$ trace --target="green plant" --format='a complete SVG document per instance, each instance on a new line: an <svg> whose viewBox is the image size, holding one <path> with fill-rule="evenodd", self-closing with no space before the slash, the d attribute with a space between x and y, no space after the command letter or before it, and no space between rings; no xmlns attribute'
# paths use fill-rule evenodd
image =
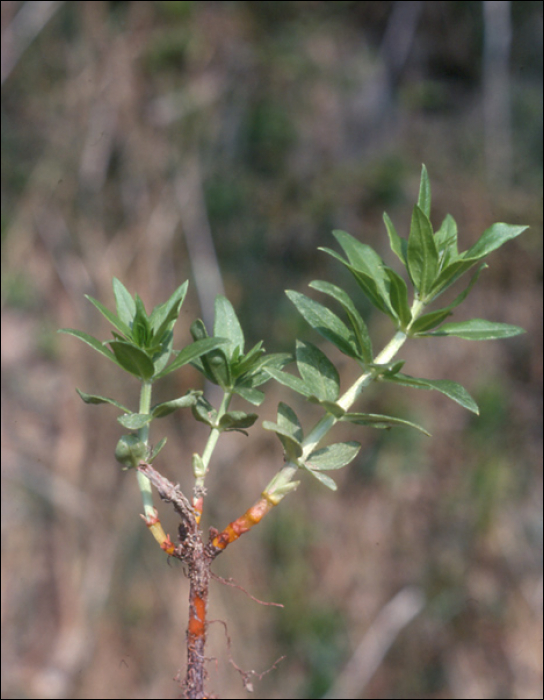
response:
<svg viewBox="0 0 544 700"><path fill-rule="evenodd" d="M246 352L244 333L231 303L220 295L215 301L215 322L211 337L200 319L191 324L192 343L180 351L173 350L173 328L187 292L187 281L148 315L138 294L133 298L118 279L112 280L117 312L111 312L97 300L87 297L114 327L113 338L104 342L78 330L61 329L85 342L141 382L140 405L136 413L111 398L77 392L87 404L113 403L122 413L118 422L131 433L120 438L114 454L125 469L135 469L143 500L145 522L164 551L188 564L190 584L189 618L187 639L188 659L184 688L186 698L205 698L204 652L210 566L217 555L251 528L300 483L295 479L302 468L333 491L337 485L328 473L344 467L356 457L361 445L353 441L321 445L331 429L339 421L381 429L404 425L427 433L423 427L398 417L351 410L363 391L371 382L388 382L414 388L439 391L475 414L479 408L466 390L455 381L418 378L402 373L403 361L394 359L407 339L425 336L454 336L471 340L506 338L524 332L517 326L477 319L456 323L445 323L455 307L464 301L486 265L483 258L509 240L521 234L527 227L497 223L488 228L468 251L458 253L456 223L449 214L435 233L430 222L431 194L427 172L423 166L418 201L414 207L408 239L400 238L387 214L384 218L391 248L407 272L407 281L383 262L375 251L343 231L333 232L345 256L327 248L322 249L346 267L374 306L389 317L394 327L393 339L375 356L369 332L351 297L342 288L323 281L314 281L309 286L333 300L344 313L345 321L323 304L299 292L287 291L288 297L311 327L357 364L361 372L356 382L341 395L339 372L321 349L307 341L297 340L294 358L288 354L266 354L261 341ZM212 529L207 542L199 526L212 454L223 431L246 431L257 421L257 414L228 409L235 394L256 407L265 399L260 387L272 378L322 408L323 416L305 436L297 415L287 403L279 403L276 422L263 422L263 428L275 432L284 449L284 463L251 508L220 531ZM202 453L191 456L195 480L191 501L151 465L165 444L163 438L152 451L149 445L149 424L181 408L190 408L195 419L209 425L210 433ZM214 408L200 390L192 389L183 396L154 405L150 404L153 383L189 362L222 391L221 404ZM152 500L152 484L163 500L172 502L181 520L178 545L165 534ZM470 269L476 268L466 288L449 305L428 312L426 308ZM284 367L294 359L299 376L284 371ZM408 283L413 289L413 299L409 302Z"/></svg>

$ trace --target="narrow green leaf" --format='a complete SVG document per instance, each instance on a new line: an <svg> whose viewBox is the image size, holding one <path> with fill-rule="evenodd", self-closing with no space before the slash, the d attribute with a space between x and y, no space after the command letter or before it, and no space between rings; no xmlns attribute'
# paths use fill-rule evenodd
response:
<svg viewBox="0 0 544 700"><path fill-rule="evenodd" d="M346 410L334 402L326 401L319 401L319 403L326 411L338 419L342 417L346 412Z"/></svg>
<svg viewBox="0 0 544 700"><path fill-rule="evenodd" d="M187 292L188 285L188 281L179 286L165 303L155 308L152 313L150 319L151 326L154 332L154 336L160 342L163 336L166 332L171 330L174 324L177 319Z"/></svg>
<svg viewBox="0 0 544 700"><path fill-rule="evenodd" d="M97 339L84 332L73 329L65 328L57 330L60 333L64 333L78 338L119 366L123 367L112 352Z"/></svg>
<svg viewBox="0 0 544 700"><path fill-rule="evenodd" d="M261 391L257 389L244 387L235 387L234 392L253 405L260 406L263 401L266 395ZM267 380L271 377L267 377L266 382Z"/></svg>
<svg viewBox="0 0 544 700"><path fill-rule="evenodd" d="M303 431L299 420L295 412L287 404L280 402L278 406L277 421L278 427L286 434L290 435L299 442L302 442L303 438Z"/></svg>
<svg viewBox="0 0 544 700"><path fill-rule="evenodd" d="M118 422L126 428L132 430L138 430L146 425L150 423L153 417L151 414L138 414L133 413L117 417Z"/></svg>
<svg viewBox="0 0 544 700"><path fill-rule="evenodd" d="M266 368L267 373L279 383L308 398L311 394L311 392L304 381L298 377L276 369L274 368Z"/></svg>
<svg viewBox="0 0 544 700"><path fill-rule="evenodd" d="M358 351L352 340L350 332L346 326L337 315L332 312L326 307L303 294L295 291L287 290L286 294L290 300L309 324L315 330L339 348L345 354L353 358L359 358Z"/></svg>
<svg viewBox="0 0 544 700"><path fill-rule="evenodd" d="M164 437L159 442L153 449L150 456L149 457L147 462L152 463L158 455L166 443L168 438Z"/></svg>
<svg viewBox="0 0 544 700"><path fill-rule="evenodd" d="M421 297L426 297L436 279L438 271L438 253L430 220L417 204L413 211L407 250L408 269L412 280Z"/></svg>
<svg viewBox="0 0 544 700"><path fill-rule="evenodd" d="M231 342L223 349L231 359L236 348L238 348L241 355L243 353L245 340L243 332L233 306L227 298L221 295L217 295L215 302L215 311L214 336L226 338Z"/></svg>
<svg viewBox="0 0 544 700"><path fill-rule="evenodd" d="M151 408L151 412L154 418L161 418L169 415L179 408L190 407L195 404L198 396L202 395L202 391L189 390L185 395L176 399L156 404Z"/></svg>
<svg viewBox="0 0 544 700"><path fill-rule="evenodd" d="M126 413L131 413L130 409L127 408L118 402L112 399L105 397L94 395L87 394L83 392L76 388L76 391L84 402L88 404L101 404L105 403L110 404L115 406L121 410Z"/></svg>
<svg viewBox="0 0 544 700"><path fill-rule="evenodd" d="M125 370L146 381L153 377L154 369L153 362L143 350L129 342L114 340L108 342L118 362Z"/></svg>
<svg viewBox="0 0 544 700"><path fill-rule="evenodd" d="M334 366L322 351L311 343L297 340L296 347L296 355L297 367L302 379L309 391L319 399L334 402L338 398L340 383L338 372Z"/></svg>
<svg viewBox="0 0 544 700"><path fill-rule="evenodd" d="M361 446L358 442L351 441L347 442L333 444L315 451L310 454L306 462L307 466L314 470L330 470L342 468L351 462L356 456L360 450Z"/></svg>
<svg viewBox="0 0 544 700"><path fill-rule="evenodd" d="M340 303L346 313L355 337L355 341L358 352L364 362L371 362L373 358L371 339L367 327L348 294L340 288L330 283L316 280L311 282L309 286L323 293L327 294Z"/></svg>
<svg viewBox="0 0 544 700"><path fill-rule="evenodd" d="M473 246L463 254L463 258L477 260L481 259L500 247L508 241L518 236L529 228L526 226L518 226L501 223L495 223L483 232L483 233Z"/></svg>
<svg viewBox="0 0 544 700"><path fill-rule="evenodd" d="M426 167L423 163L421 173L420 186L418 200L418 206L426 216L428 219L430 217L431 207L431 192L430 183Z"/></svg>
<svg viewBox="0 0 544 700"><path fill-rule="evenodd" d="M402 329L406 329L412 319L411 309L408 300L408 292L406 283L395 271L388 267L385 268L391 282L390 291L390 296L391 304L399 319Z"/></svg>
<svg viewBox="0 0 544 700"><path fill-rule="evenodd" d="M100 302L89 295L84 295L86 299L92 303L113 326L122 333L125 337L130 338L131 336L131 330L129 326L124 323L112 312Z"/></svg>
<svg viewBox="0 0 544 700"><path fill-rule="evenodd" d="M274 368L279 370L294 360L290 353L273 353L261 357L255 361L248 371L247 370L241 378L237 379L235 389L244 388L250 388L257 387L270 380L270 376L266 370L268 368Z"/></svg>
<svg viewBox="0 0 544 700"><path fill-rule="evenodd" d="M458 235L457 224L451 215L447 214L440 227L435 234L435 240L439 257L439 265L440 269L444 268L450 261L458 257L457 243Z"/></svg>
<svg viewBox="0 0 544 700"><path fill-rule="evenodd" d="M524 329L510 324L489 321L481 319L471 319L463 322L443 324L439 329L420 335L445 336L454 336L469 340L491 340L512 337L526 332Z"/></svg>
<svg viewBox="0 0 544 700"><path fill-rule="evenodd" d="M152 334L149 318L142 300L137 293L135 295L136 312L135 314L132 326L131 339L141 348L145 348L150 340L151 340Z"/></svg>
<svg viewBox="0 0 544 700"><path fill-rule="evenodd" d="M328 488L333 491L337 491L337 484L332 478L325 474L319 471L315 471L307 467L305 467L308 472L324 485Z"/></svg>
<svg viewBox="0 0 544 700"><path fill-rule="evenodd" d="M199 357L211 351L228 342L228 340L223 338L204 338L193 343L187 346L177 354L176 358L163 370L156 375L155 379L161 378L173 371L178 369Z"/></svg>
<svg viewBox="0 0 544 700"><path fill-rule="evenodd" d="M393 376L385 376L384 379L399 385L415 388L429 390L437 390L466 409L478 415L479 411L477 404L464 387L456 382L449 380L432 380L420 378L415 378L408 375L398 373Z"/></svg>
<svg viewBox="0 0 544 700"><path fill-rule="evenodd" d="M366 426L382 429L387 429L398 426L405 427L411 427L423 433L428 436L431 434L418 424L405 420L390 416L378 414L356 413L346 413L340 420Z"/></svg>
<svg viewBox="0 0 544 700"><path fill-rule="evenodd" d="M134 300L126 288L115 276L113 279L113 289L116 302L116 307L118 318L129 328L135 316L136 308Z"/></svg>
<svg viewBox="0 0 544 700"><path fill-rule="evenodd" d="M384 211L383 218L389 238L391 250L395 253L405 267L407 263L407 241L398 234L389 216Z"/></svg>

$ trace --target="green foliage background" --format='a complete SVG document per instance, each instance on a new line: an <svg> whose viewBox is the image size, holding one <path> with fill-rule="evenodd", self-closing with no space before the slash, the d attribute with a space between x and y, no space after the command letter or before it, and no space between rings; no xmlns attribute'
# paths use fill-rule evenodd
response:
<svg viewBox="0 0 544 700"><path fill-rule="evenodd" d="M319 343L282 291L287 288L312 295L306 284L316 278L342 284L346 274L317 247L334 245L331 230L339 227L372 246L394 267L381 217L385 208L401 234L406 237L423 161L431 174L435 225L449 212L456 218L465 249L494 221L531 225L531 230L493 255L469 301L453 320L480 316L525 327L529 333L510 340L475 344L449 338L412 341L402 354L407 374L460 381L476 397L482 415L475 417L439 395L380 385L369 393L363 410L404 416L431 429L433 440L399 429L384 433L346 425L334 438L363 442L355 463L340 473L336 495L309 479L249 535L218 559L216 570L264 600L282 602L285 609L259 606L239 590L215 584L210 617L227 621L230 652L221 623L210 625L211 684L223 699L246 693L228 655L242 668L263 672L285 653L287 658L255 685L255 697L322 698L337 684L355 679L347 662L362 647L358 667L369 672L348 697L542 697L542 303L542 3L511 2L511 49L506 83L510 120L489 118L495 75L485 72L483 3L335 2L52 2L49 21L32 14L41 3L2 2L2 356L3 380L2 697L177 697L173 675L183 666L188 587L180 566L169 566L138 518L141 507L134 478L119 469L112 453L120 433L113 408L84 406L73 386L136 404L138 387L82 344L54 333L58 327L80 328L105 339L109 331L83 294L112 307L111 278L117 277L151 309L189 277L190 285L178 328L178 347L190 341L189 326L197 315L209 319L215 294L223 290L240 314L249 348L262 338L268 352L292 351L294 335ZM282 461L281 448L257 423L249 435L227 435L209 478L205 526L223 527L251 504ZM169 440L156 465L187 489L192 485L191 454L201 446L208 430L183 411L163 421ZM386 605L407 589L423 597L424 608L404 626L400 609L374 672L370 657L380 651ZM202 386L199 375L186 367L157 384L157 402ZM369 305L367 319L377 349L389 336L388 320L372 316ZM273 421L284 392L276 386L262 408L261 419ZM167 531L174 537L177 521L161 508ZM311 425L316 415L301 402L296 409ZM343 359L321 345L341 369ZM343 389L353 379L346 363Z"/></svg>

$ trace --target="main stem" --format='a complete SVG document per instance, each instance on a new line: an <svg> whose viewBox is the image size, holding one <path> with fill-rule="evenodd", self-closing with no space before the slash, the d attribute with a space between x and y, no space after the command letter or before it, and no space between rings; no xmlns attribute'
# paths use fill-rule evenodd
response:
<svg viewBox="0 0 544 700"><path fill-rule="evenodd" d="M144 513L146 517L152 517L156 516L156 512L153 506L153 498L151 484L148 478L138 471L137 474L138 483L142 498L144 509ZM150 412L152 388L152 383L143 381L140 394L139 414L147 414ZM149 440L149 423L138 430L138 437L147 447Z"/></svg>

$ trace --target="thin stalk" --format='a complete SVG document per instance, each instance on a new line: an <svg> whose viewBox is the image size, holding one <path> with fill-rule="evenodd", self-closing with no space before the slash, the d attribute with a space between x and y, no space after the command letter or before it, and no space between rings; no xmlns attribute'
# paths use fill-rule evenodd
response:
<svg viewBox="0 0 544 700"><path fill-rule="evenodd" d="M156 518L156 511L153 505L153 498L151 484L148 478L138 471L137 474L138 485L141 493L144 510L144 515L148 518ZM140 394L139 411L140 415L150 413L152 389L152 384L143 381ZM149 423L138 430L138 437L147 447L149 440Z"/></svg>

